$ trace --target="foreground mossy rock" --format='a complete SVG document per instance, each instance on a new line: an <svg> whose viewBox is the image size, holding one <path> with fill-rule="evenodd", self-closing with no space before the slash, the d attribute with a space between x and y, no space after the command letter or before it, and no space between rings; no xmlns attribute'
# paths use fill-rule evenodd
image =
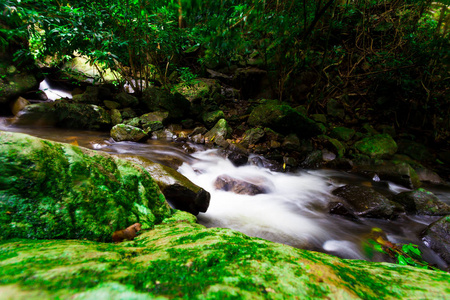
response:
<svg viewBox="0 0 450 300"><path fill-rule="evenodd" d="M357 149L362 153L368 155L373 158L377 158L388 155L392 155L396 153L398 147L396 143L390 135L386 134L378 134L378 135L367 137L355 143L355 148Z"/></svg>
<svg viewBox="0 0 450 300"><path fill-rule="evenodd" d="M363 217L382 218L391 218L395 213L396 205L383 195L368 187L362 186L347 185L338 188L333 191L333 194L342 198L349 204L348 210L352 212L357 216Z"/></svg>
<svg viewBox="0 0 450 300"><path fill-rule="evenodd" d="M178 93L173 94L168 91L164 89L152 86L144 90L141 100L141 103L150 111L165 111L169 112L169 117L171 121L176 120L180 120L189 116L190 114L190 102L182 95Z"/></svg>
<svg viewBox="0 0 450 300"><path fill-rule="evenodd" d="M249 125L254 126L268 127L280 133L285 134L294 133L302 138L306 138L316 136L321 133L321 130L317 123L287 105L262 104L256 107L251 113L248 120Z"/></svg>
<svg viewBox="0 0 450 300"><path fill-rule="evenodd" d="M210 200L210 193L193 183L187 178L170 167L154 162L142 157L127 155L119 155L119 157L128 160L145 168L156 182L167 200L174 208L196 215L200 212L206 212L209 206Z"/></svg>
<svg viewBox="0 0 450 300"><path fill-rule="evenodd" d="M0 293L4 298L25 299L244 299L363 299L368 300L391 299L445 299L450 297L448 285L450 278L448 273L386 263L374 263L356 260L345 260L329 255L294 248L256 238L251 238L231 229L207 228L180 218L175 218L171 223L157 225L153 230L145 231L133 241L116 244L108 244L88 241L42 240L38 241L22 240L3 241L0 245Z"/></svg>
<svg viewBox="0 0 450 300"><path fill-rule="evenodd" d="M130 141L137 142L147 137L147 135L142 129L129 125L121 124L117 124L119 125L116 125L111 129L110 134L113 139L118 142L123 141Z"/></svg>
<svg viewBox="0 0 450 300"><path fill-rule="evenodd" d="M0 131L0 240L11 238L71 238L109 241L114 230L123 229L138 221L148 228L161 221L170 213L170 209L156 183L143 168L105 153L90 150L71 145L48 141L23 134Z"/></svg>
<svg viewBox="0 0 450 300"><path fill-rule="evenodd" d="M424 189L420 188L413 191L403 192L398 194L394 196L392 200L399 203L405 207L405 211L409 213L423 215L446 215L450 214L450 207L445 203L441 201L432 193Z"/></svg>

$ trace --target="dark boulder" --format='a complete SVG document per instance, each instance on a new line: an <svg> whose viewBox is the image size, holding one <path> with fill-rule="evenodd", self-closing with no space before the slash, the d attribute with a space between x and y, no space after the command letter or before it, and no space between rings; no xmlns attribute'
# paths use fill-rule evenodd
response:
<svg viewBox="0 0 450 300"><path fill-rule="evenodd" d="M398 194L393 197L392 201L399 203L404 206L406 212L409 213L421 215L446 215L450 214L450 207L445 203L441 201L432 193L421 188L413 191L403 192Z"/></svg>
<svg viewBox="0 0 450 300"><path fill-rule="evenodd" d="M232 165L239 167L247 164L249 156L247 150L240 145L236 144L230 144L228 148L226 149L225 154L228 159L234 164Z"/></svg>
<svg viewBox="0 0 450 300"><path fill-rule="evenodd" d="M356 220L357 218L352 209L343 203L341 202L330 202L328 205L328 209L330 214L333 214L342 216L351 220Z"/></svg>
<svg viewBox="0 0 450 300"><path fill-rule="evenodd" d="M337 196L345 199L356 216L376 218L390 218L394 216L396 212L395 209L396 205L383 195L368 187L364 186L359 186L347 185L335 189L332 193Z"/></svg>
<svg viewBox="0 0 450 300"><path fill-rule="evenodd" d="M197 216L199 212L206 212L209 206L210 198L210 193L193 183L187 178L171 168L151 161L142 157L127 155L119 155L120 158L125 159L143 166L147 170L158 185L168 202L173 208L185 211Z"/></svg>
<svg viewBox="0 0 450 300"><path fill-rule="evenodd" d="M321 130L317 124L317 123L307 117L303 114L286 105L263 104L256 107L251 113L248 120L249 125L256 127L260 126L263 127L268 127L280 133L285 134L294 133L303 138L314 137L321 133Z"/></svg>
<svg viewBox="0 0 450 300"><path fill-rule="evenodd" d="M180 120L190 115L191 105L189 101L182 95L178 93L173 94L166 90L153 86L146 89L143 93L141 100L142 104L150 111L168 111L170 120L173 121Z"/></svg>
<svg viewBox="0 0 450 300"><path fill-rule="evenodd" d="M450 216L445 216L429 225L422 233L422 239L425 244L426 245L433 250L445 261L450 265Z"/></svg>
<svg viewBox="0 0 450 300"><path fill-rule="evenodd" d="M253 195L262 194L266 193L269 189L264 185L268 183L263 179L249 179L247 180L234 178L227 175L220 175L214 183L214 187L218 190L229 191L237 194L246 195Z"/></svg>

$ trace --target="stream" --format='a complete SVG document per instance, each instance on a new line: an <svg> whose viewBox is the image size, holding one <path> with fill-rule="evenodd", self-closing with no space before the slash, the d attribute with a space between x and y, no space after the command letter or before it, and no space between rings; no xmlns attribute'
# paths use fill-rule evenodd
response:
<svg viewBox="0 0 450 300"><path fill-rule="evenodd" d="M250 157L249 164L237 168L221 155L219 149L207 149L195 144L175 142L171 140L149 140L145 143L123 142L116 142L110 138L109 132L84 131L35 126L16 126L10 124L10 119L4 117L0 119L0 130L20 132L51 140L73 144L100 151L138 155L169 166L179 165L178 171L195 183L211 193L211 199L208 212L198 214L198 222L208 227L221 227L234 229L251 236L258 237L299 248L318 251L335 255L343 258L385 261L385 257L378 253L366 253L363 248L373 227L381 228L392 243L410 243L417 244L422 252L422 257L431 264L444 268L448 266L435 253L425 246L418 236L424 228L440 217L418 216L402 216L395 220L387 220L364 218L357 221L353 221L328 213L328 203L338 199L330 193L338 187L347 184L371 186L383 194L395 194L408 189L389 182L381 183L350 173L333 170L305 170L295 173L286 173L274 172L257 165L256 156ZM214 182L219 175L227 175L234 178L255 182L264 186L266 193L252 196L248 195L241 195L214 189ZM450 205L450 190L434 186L425 186L443 201ZM191 154L185 151L186 146L197 151Z"/></svg>

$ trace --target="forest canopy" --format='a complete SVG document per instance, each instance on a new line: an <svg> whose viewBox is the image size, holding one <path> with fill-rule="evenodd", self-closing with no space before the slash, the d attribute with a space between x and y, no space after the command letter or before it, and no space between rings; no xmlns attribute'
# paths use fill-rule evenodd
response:
<svg viewBox="0 0 450 300"><path fill-rule="evenodd" d="M223 71L234 65L251 65L266 70L278 99L307 105L308 112L320 112L331 98L343 99L350 108L364 102L368 111L378 104L401 125L432 128L437 134L436 139L444 139L450 126L447 117L450 111L450 67L450 25L449 1L411 0L388 0L382 1L360 0L254 0L250 1L236 0L176 0L104 0L100 1L66 0L5 0L0 5L0 46L3 51L14 49L16 60L24 62L52 55L63 61L75 55L84 55L101 70L111 68L119 74L118 81L142 80L144 89L148 82L157 82L167 88L178 82L190 83L198 76L203 76L208 68ZM425 112L419 115L396 116L396 112L404 107ZM299 88L302 84L310 86L306 96L300 96ZM25 41L29 42L29 47L16 47Z"/></svg>

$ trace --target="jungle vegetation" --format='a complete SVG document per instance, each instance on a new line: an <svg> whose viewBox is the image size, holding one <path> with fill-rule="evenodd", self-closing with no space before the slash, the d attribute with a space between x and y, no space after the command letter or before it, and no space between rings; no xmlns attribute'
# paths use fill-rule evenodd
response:
<svg viewBox="0 0 450 300"><path fill-rule="evenodd" d="M188 84L205 75L210 68L225 73L235 66L253 65L267 71L272 89L279 100L306 106L309 113L324 112L329 99L339 99L347 110L376 115L382 110L383 118L389 117L395 125L431 131L434 141L446 141L449 135L450 89L450 1L412 0L249 0L38 0L4 0L0 5L0 46L3 51L13 51L17 61L24 63L50 55L55 56L55 62L62 61L76 54L85 56L101 70L110 68L116 71L118 82L135 79L144 84L133 87L138 91L155 82L168 89L180 82ZM27 47L17 47L26 43Z"/></svg>

